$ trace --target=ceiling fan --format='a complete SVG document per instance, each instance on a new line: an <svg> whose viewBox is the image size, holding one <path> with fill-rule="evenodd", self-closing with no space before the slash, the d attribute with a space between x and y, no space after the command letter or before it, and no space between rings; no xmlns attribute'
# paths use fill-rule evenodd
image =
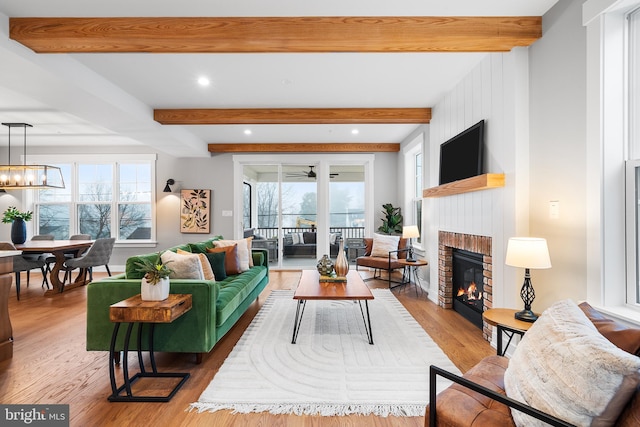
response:
<svg viewBox="0 0 640 427"><path fill-rule="evenodd" d="M317 173L313 170L315 166L309 166L309 171L304 171L287 173L285 177L298 178L307 178L314 179L317 177ZM332 178L340 174L336 173L330 173L330 178Z"/></svg>

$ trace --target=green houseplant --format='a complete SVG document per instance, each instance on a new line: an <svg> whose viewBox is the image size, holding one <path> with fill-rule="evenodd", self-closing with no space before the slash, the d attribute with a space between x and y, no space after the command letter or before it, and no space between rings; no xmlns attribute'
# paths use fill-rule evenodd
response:
<svg viewBox="0 0 640 427"><path fill-rule="evenodd" d="M150 284L154 285L158 284L161 280L169 277L169 275L174 271L166 265L171 262L163 263L161 257L161 253L158 252L154 261L148 258L141 258L141 261L135 263L138 272L144 274L144 279L148 281Z"/></svg>
<svg viewBox="0 0 640 427"><path fill-rule="evenodd" d="M143 258L138 262L135 263L138 272L145 274L141 281L141 299L151 301L161 301L167 299L169 294L170 284L169 275L174 271L166 265L172 261L162 262L161 254L159 251L154 259L150 258Z"/></svg>
<svg viewBox="0 0 640 427"><path fill-rule="evenodd" d="M20 211L14 206L10 206L3 212L2 223L12 223L11 234L11 239L14 244L23 244L26 240L26 222L32 219L32 211Z"/></svg>
<svg viewBox="0 0 640 427"><path fill-rule="evenodd" d="M382 220L383 224L377 230L381 232L387 234L398 234L402 233L402 227L403 217L401 214L401 208L395 207L390 203L382 205L384 209L383 211L384 217Z"/></svg>
<svg viewBox="0 0 640 427"><path fill-rule="evenodd" d="M24 221L31 221L33 212L27 211L22 212L13 206L9 206L3 214L2 223L13 223L16 219L20 219Z"/></svg>

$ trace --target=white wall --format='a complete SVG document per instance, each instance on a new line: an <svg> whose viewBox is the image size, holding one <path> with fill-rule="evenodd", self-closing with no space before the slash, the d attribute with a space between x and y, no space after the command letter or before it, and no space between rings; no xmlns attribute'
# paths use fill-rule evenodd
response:
<svg viewBox="0 0 640 427"><path fill-rule="evenodd" d="M530 49L531 137L530 164L531 171L530 218L530 234L547 238L552 265L550 270L531 271L536 292L537 307L543 308L560 299L571 298L577 301L586 299L587 244L586 229L587 202L586 113L586 31L582 24L582 1L561 1L543 17L543 38L537 41ZM550 218L549 204L551 200L560 202L559 219Z"/></svg>
<svg viewBox="0 0 640 427"><path fill-rule="evenodd" d="M440 144L481 120L485 119L485 170L491 173L505 173L505 188L494 189L438 198L426 198L424 212L428 235L428 257L430 265L437 266L439 230L488 236L492 237L494 307L519 306L517 299L521 282L517 283L514 268L504 268L504 254L507 239L515 233L527 233L527 174L526 159L528 151L528 58L526 49L518 48L509 53L490 54L441 101L433 108L430 129L430 141L428 151L429 173L427 187L438 186L439 152ZM430 268L430 298L437 300L438 268Z"/></svg>

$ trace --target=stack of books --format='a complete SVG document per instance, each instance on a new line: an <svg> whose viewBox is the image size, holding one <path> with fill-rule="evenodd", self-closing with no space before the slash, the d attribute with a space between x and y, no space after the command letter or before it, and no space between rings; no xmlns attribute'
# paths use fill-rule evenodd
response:
<svg viewBox="0 0 640 427"><path fill-rule="evenodd" d="M320 282L341 283L345 283L348 279L344 276L337 276L335 272L332 272L332 274L328 276L326 275L320 275L320 279L319 280Z"/></svg>

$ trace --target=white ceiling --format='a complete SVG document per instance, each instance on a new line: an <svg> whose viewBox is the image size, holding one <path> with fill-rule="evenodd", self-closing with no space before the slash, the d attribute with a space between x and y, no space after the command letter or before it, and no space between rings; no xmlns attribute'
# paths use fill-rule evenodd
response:
<svg viewBox="0 0 640 427"><path fill-rule="evenodd" d="M236 0L232 2L219 0L182 0L178 1L130 0L89 1L85 0L0 0L0 122L27 122L35 126L27 132L30 153L37 152L37 147L49 145L64 146L147 145L179 157L208 156L207 143L285 142L401 142L417 125L251 125L252 135L244 135L245 126L162 126L153 120L153 108L384 108L431 107L482 59L482 53L416 53L367 54L349 53L296 54L288 53L262 54L37 54L8 38L8 17L211 16L480 16L542 16L558 0L449 0L445 2L429 0L327 0L320 2L293 0ZM207 76L212 81L208 88L199 87L196 82L199 76ZM0 145L6 145L6 131L0 130ZM351 134L352 128L358 128L358 135Z"/></svg>

